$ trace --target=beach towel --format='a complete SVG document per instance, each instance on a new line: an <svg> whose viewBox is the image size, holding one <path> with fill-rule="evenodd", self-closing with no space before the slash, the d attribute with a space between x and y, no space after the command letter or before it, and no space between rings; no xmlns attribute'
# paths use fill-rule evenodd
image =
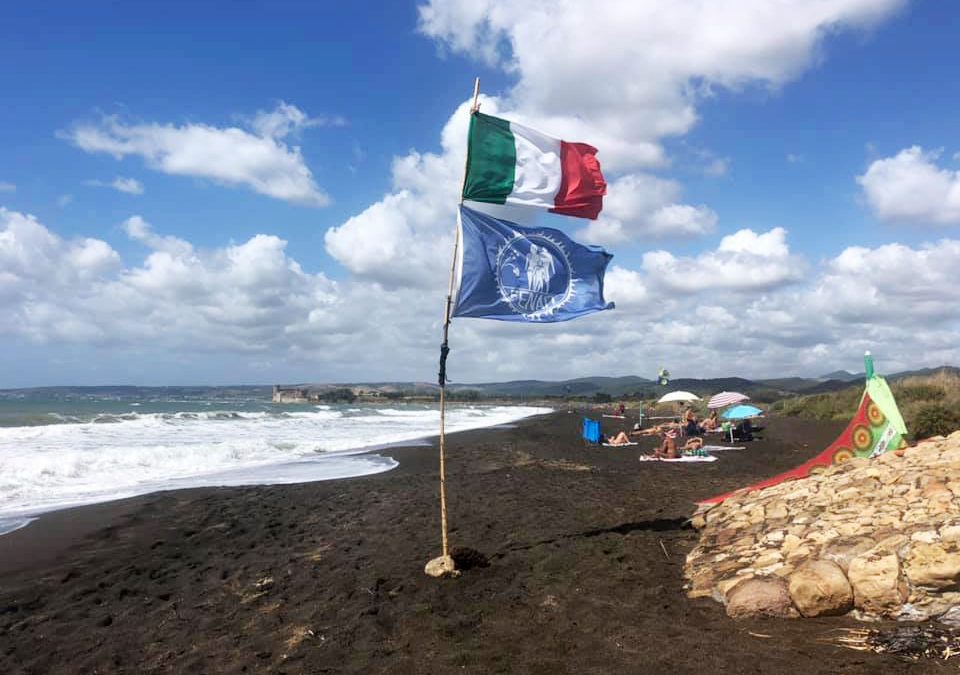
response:
<svg viewBox="0 0 960 675"><path fill-rule="evenodd" d="M672 462L710 462L717 461L717 457L709 455L703 456L684 456L672 459L662 459L647 455L642 455L638 460L643 461Z"/></svg>
<svg viewBox="0 0 960 675"><path fill-rule="evenodd" d="M709 445L703 445L702 449L709 452L725 450L738 450L745 449L746 446L731 446Z"/></svg>
<svg viewBox="0 0 960 675"><path fill-rule="evenodd" d="M606 443L601 444L605 447L622 447L635 446L640 444L636 442L630 442L628 443L614 444Z"/></svg>
<svg viewBox="0 0 960 675"><path fill-rule="evenodd" d="M608 414L604 414L601 416L605 418L626 419L626 415Z"/></svg>

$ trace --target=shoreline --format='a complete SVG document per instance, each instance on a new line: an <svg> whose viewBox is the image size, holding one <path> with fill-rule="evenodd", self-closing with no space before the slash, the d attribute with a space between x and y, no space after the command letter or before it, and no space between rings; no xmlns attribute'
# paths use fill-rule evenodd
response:
<svg viewBox="0 0 960 675"><path fill-rule="evenodd" d="M23 525L0 533L0 576L56 560L71 546L98 529L111 527L124 517L141 508L152 496L183 493L200 495L210 491L294 485L307 485L316 483L357 480L380 474L395 474L404 464L404 451L414 448L437 450L436 441L440 435L434 435L335 453L350 456L376 454L392 459L395 464L390 468L379 472L337 477L311 479L298 482L280 483L258 483L246 485L213 485L162 489L125 497L63 507L23 517L26 521ZM550 413L536 414L511 422L494 424L490 426L447 433L449 439L461 434L513 429L518 424L530 419L559 412L555 409ZM415 472L428 469L418 460ZM35 526L29 533L24 531Z"/></svg>
<svg viewBox="0 0 960 675"><path fill-rule="evenodd" d="M436 447L395 448L401 464L390 472L365 477L293 485L175 491L56 513L0 540L17 537L37 551L31 563L0 571L0 633L5 636L0 672L21 675L47 673L314 672L361 673L630 673L779 672L789 674L939 673L938 662L903 663L881 655L843 650L823 642L831 630L861 625L850 619L731 621L713 601L686 599L681 568L686 554L696 543L696 533L685 525L695 501L788 468L821 450L843 425L790 419L768 419L765 438L708 464L668 464L636 461L656 440L621 449L586 447L580 439L580 415L559 412L521 420L510 428L459 432L449 438L447 482L451 545L473 549L490 564L466 570L460 579L435 580L422 573L425 562L440 553ZM60 550L40 550L44 538ZM70 541L56 541L59 529Z"/></svg>
<svg viewBox="0 0 960 675"><path fill-rule="evenodd" d="M88 495L75 498L76 502L21 510L8 515L0 514L0 539L26 527L48 514L118 501L123 501L162 492L208 488L261 486L306 483L360 477L393 471L399 463L386 450L411 447L421 444L432 445L439 436L434 431L420 436L323 452L315 455L292 458L273 464L227 468L211 473L181 478L169 478L158 484L132 485L117 494ZM451 431L447 435L510 425L527 418L554 412L555 408L546 413L537 412L515 420L494 423L487 426ZM388 459L393 461L379 466L361 466L367 457L375 460ZM349 467L329 468L338 461L357 464L351 471ZM302 478L293 477L297 470L312 471L314 475ZM527 408L538 408L542 406L523 405Z"/></svg>

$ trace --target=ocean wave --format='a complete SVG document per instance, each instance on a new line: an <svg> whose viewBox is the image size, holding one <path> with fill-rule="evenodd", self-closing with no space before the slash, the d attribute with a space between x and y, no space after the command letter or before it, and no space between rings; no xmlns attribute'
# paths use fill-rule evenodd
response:
<svg viewBox="0 0 960 675"><path fill-rule="evenodd" d="M222 410L155 412L115 412L90 414L87 422L66 421L75 415L64 415L54 424L0 428L0 519L73 505L183 486L293 482L315 480L390 469L392 460L358 460L364 450L436 436L439 411L431 408L392 408L323 406L304 410ZM449 432L499 425L550 411L544 408L497 406L450 406L446 424ZM304 470L300 474L288 468L295 465Z"/></svg>

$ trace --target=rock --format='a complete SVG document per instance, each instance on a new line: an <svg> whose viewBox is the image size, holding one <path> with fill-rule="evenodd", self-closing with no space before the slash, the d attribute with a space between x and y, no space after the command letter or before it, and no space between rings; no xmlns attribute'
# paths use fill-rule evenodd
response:
<svg viewBox="0 0 960 675"><path fill-rule="evenodd" d="M722 600L725 602L727 596L732 590L734 588L748 579L753 577L741 576L737 576L730 578L719 581L716 586Z"/></svg>
<svg viewBox="0 0 960 675"><path fill-rule="evenodd" d="M783 558L779 550L771 549L764 552L753 561L753 566L757 568L762 568L780 562Z"/></svg>
<svg viewBox="0 0 960 675"><path fill-rule="evenodd" d="M954 587L960 584L960 553L954 548L945 548L942 543L917 543L911 549L904 562L905 573L912 584L924 587L942 589Z"/></svg>
<svg viewBox="0 0 960 675"><path fill-rule="evenodd" d="M763 539L764 543L772 544L779 543L783 541L785 537L784 530L775 530L768 533Z"/></svg>
<svg viewBox="0 0 960 675"><path fill-rule="evenodd" d="M793 562L806 558L812 553L812 548L807 544L801 544L788 553L787 558L788 561Z"/></svg>
<svg viewBox="0 0 960 675"><path fill-rule="evenodd" d="M924 530L912 534L910 538L911 542L932 543L939 539L939 533L935 530Z"/></svg>
<svg viewBox="0 0 960 675"><path fill-rule="evenodd" d="M960 542L960 525L954 525L943 526L940 530L940 537L943 542L948 543Z"/></svg>
<svg viewBox="0 0 960 675"><path fill-rule="evenodd" d="M755 491L741 490L724 504L699 514L696 525L702 527L700 542L688 555L684 571L691 593L726 602L730 616L789 615L817 616L849 612L862 619L892 618L918 620L947 617L960 625L960 430L947 438L923 443L907 452L887 453L873 460L857 459L812 473L810 477Z"/></svg>
<svg viewBox="0 0 960 675"><path fill-rule="evenodd" d="M767 578L750 578L734 586L727 595L726 613L733 619L762 616L787 618L795 614L786 583L783 579L772 577Z"/></svg>
<svg viewBox="0 0 960 675"><path fill-rule="evenodd" d="M952 608L940 616L939 620L949 626L956 629L960 629L960 605Z"/></svg>
<svg viewBox="0 0 960 675"><path fill-rule="evenodd" d="M748 522L752 525L757 525L763 523L766 517L764 505L754 505L748 512Z"/></svg>
<svg viewBox="0 0 960 675"><path fill-rule="evenodd" d="M800 545L802 541L798 536L791 534L786 534L781 545L781 551L784 555L788 555Z"/></svg>
<svg viewBox="0 0 960 675"><path fill-rule="evenodd" d="M834 540L822 549L820 554L821 558L831 561L837 564L844 573L847 573L850 562L855 557L872 549L877 544L872 539L865 537L854 538Z"/></svg>
<svg viewBox="0 0 960 675"><path fill-rule="evenodd" d="M840 567L834 562L827 560L817 560L806 563L790 575L788 590L794 605L804 617L845 614L853 608L853 589Z"/></svg>
<svg viewBox="0 0 960 675"><path fill-rule="evenodd" d="M788 510L783 502L774 502L766 508L766 518L771 520L778 519L786 519L789 515Z"/></svg>
<svg viewBox="0 0 960 675"><path fill-rule="evenodd" d="M848 579L853 589L855 606L862 610L882 616L892 616L906 599L906 589L900 576L900 564L897 554L874 549L851 559L848 571Z"/></svg>
<svg viewBox="0 0 960 675"><path fill-rule="evenodd" d="M426 565L424 570L427 575L433 577L438 578L450 576L451 577L457 577L461 573L455 569L455 564L453 558L449 556L440 556L429 561Z"/></svg>

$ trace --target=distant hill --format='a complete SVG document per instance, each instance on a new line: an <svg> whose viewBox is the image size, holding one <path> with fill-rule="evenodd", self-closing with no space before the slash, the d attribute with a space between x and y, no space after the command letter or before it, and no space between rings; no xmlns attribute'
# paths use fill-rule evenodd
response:
<svg viewBox="0 0 960 675"><path fill-rule="evenodd" d="M863 373L856 374L845 370L838 370L818 377L817 379L825 381L830 380L836 380L846 382L851 382L859 379L863 379L864 375Z"/></svg>
<svg viewBox="0 0 960 675"><path fill-rule="evenodd" d="M721 391L736 391L748 395L752 400L763 403L794 396L835 392L862 385L864 375L839 370L816 378L788 377L754 380L738 377L710 378L677 378L663 386L650 379L633 375L617 377L594 376L555 381L528 379L502 382L469 383L449 382L447 391L463 396L473 395L479 398L519 398L572 397L589 398L601 393L612 397L657 398L668 392L686 390L705 398ZM230 387L137 387L131 386L47 387L28 389L0 390L0 398L47 397L51 396L67 398L78 395L93 395L123 398L142 396L154 392L170 395L174 393L187 398L270 396L270 387L263 385L239 385ZM317 392L348 387L362 395L433 397L439 392L436 382L383 381L375 382L304 383L283 385ZM960 369L951 365L885 374L891 383L912 377L960 376Z"/></svg>
<svg viewBox="0 0 960 675"><path fill-rule="evenodd" d="M614 398L657 398L668 392L681 390L688 391L705 398L721 391L735 391L745 394L757 402L771 402L794 395L835 391L850 386L851 382L836 380L823 381L818 378L783 378L757 381L738 377L712 378L679 378L671 381L665 386L649 379L637 376L608 377L597 376L558 381L530 380L517 380L505 382L464 383L448 382L448 391L454 394L465 395L472 392L479 398L517 398L572 397L589 398L601 393ZM382 382L378 383L352 383L297 385L318 391L340 387L346 387L367 392L379 392L384 395L400 394L419 396L429 396L437 393L439 387L433 383Z"/></svg>
<svg viewBox="0 0 960 675"><path fill-rule="evenodd" d="M909 377L927 377L939 375L950 376L955 376L960 375L960 368L957 367L944 365L938 367L899 372L887 377L890 380L900 380Z"/></svg>

